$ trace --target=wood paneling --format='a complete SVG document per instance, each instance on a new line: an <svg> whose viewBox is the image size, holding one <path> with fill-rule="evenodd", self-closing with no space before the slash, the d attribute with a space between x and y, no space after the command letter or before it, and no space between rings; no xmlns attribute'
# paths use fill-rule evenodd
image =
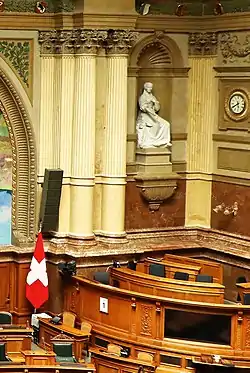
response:
<svg viewBox="0 0 250 373"><path fill-rule="evenodd" d="M244 365L250 367L250 349L248 350L249 339L245 337L244 326L250 318L250 307L237 304L221 304L194 302L160 297L116 288L78 277L72 277L73 282L66 287L65 310L70 308L70 300L73 286L77 285L80 296L80 302L77 314L80 319L89 321L92 325L92 336L94 345L97 338L116 344L130 348L130 359L136 359L138 351L144 351L151 352L154 357L154 362L159 364L161 354L174 356L182 360L182 369L185 365L186 361L205 353L210 355L217 354L231 361L235 366ZM183 339L164 338L165 310L176 310L204 315L228 316L231 321L230 345L198 342L193 342ZM99 304L101 296L108 300L108 315L101 312ZM110 366L103 357L100 364ZM109 323L104 323L107 315ZM126 319L126 323L122 322L121 318ZM99 343L95 348L101 348ZM242 351L238 354L239 347Z"/></svg>
<svg viewBox="0 0 250 373"><path fill-rule="evenodd" d="M10 309L10 266L9 262L5 263L0 263L1 282L0 301L0 311L9 311Z"/></svg>
<svg viewBox="0 0 250 373"><path fill-rule="evenodd" d="M217 283L206 283L190 281L182 281L154 276L124 268L111 268L110 271L111 283L114 284L116 280L119 284L119 288L131 291L154 295L163 297L188 300L200 302L223 303L224 301L224 286Z"/></svg>

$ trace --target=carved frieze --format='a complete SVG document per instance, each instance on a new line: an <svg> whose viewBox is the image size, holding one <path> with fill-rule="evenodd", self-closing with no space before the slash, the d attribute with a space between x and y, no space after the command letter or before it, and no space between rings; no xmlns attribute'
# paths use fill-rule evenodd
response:
<svg viewBox="0 0 250 373"><path fill-rule="evenodd" d="M217 53L218 39L217 33L211 33L193 33L189 35L189 41L188 39L189 47L189 55L202 56L212 55L216 55Z"/></svg>
<svg viewBox="0 0 250 373"><path fill-rule="evenodd" d="M95 53L103 44L107 37L107 31L90 30L86 30L80 29L78 30L74 29L72 30L59 30L41 31L39 34L39 41L41 48L41 54L68 54L91 53Z"/></svg>
<svg viewBox="0 0 250 373"><path fill-rule="evenodd" d="M245 333L245 349L249 349L250 347L250 317L246 317Z"/></svg>
<svg viewBox="0 0 250 373"><path fill-rule="evenodd" d="M250 33L246 34L247 33L232 33L228 32L220 35L219 40L219 46L222 62L224 64L249 64L250 60Z"/></svg>
<svg viewBox="0 0 250 373"><path fill-rule="evenodd" d="M141 308L141 334L152 336L152 311L153 310L152 306L142 305Z"/></svg>
<svg viewBox="0 0 250 373"><path fill-rule="evenodd" d="M39 34L39 41L41 48L41 54L73 54L96 53L99 48L105 48L109 52L113 54L119 54L123 53L127 54L137 37L137 33L126 30L105 31L80 29L74 29L72 30L59 30L41 31Z"/></svg>

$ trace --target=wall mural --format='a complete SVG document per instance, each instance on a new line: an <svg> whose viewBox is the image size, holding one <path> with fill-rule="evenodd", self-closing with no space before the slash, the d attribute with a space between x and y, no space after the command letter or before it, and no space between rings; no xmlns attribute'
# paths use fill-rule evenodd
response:
<svg viewBox="0 0 250 373"><path fill-rule="evenodd" d="M136 8L138 12L143 14L144 10L144 6L147 4L151 6L146 7L146 13L153 14L163 14L183 16L193 16L214 15L226 13L245 12L250 11L250 0L219 0L221 1L213 0L171 0L135 0L136 4Z"/></svg>
<svg viewBox="0 0 250 373"><path fill-rule="evenodd" d="M4 118L2 113L0 111L0 245L6 245L11 244L11 213L12 191L12 152L11 145L9 137L8 129Z"/></svg>

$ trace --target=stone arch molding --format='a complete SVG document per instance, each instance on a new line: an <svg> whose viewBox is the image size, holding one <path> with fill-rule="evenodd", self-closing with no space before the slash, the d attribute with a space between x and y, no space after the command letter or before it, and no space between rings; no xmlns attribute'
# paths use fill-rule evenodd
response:
<svg viewBox="0 0 250 373"><path fill-rule="evenodd" d="M17 246L25 246L34 243L36 214L35 208L36 204L36 150L33 130L30 121L23 104L14 86L2 70L0 70L0 109L3 113L9 132L10 139L12 150L12 236L12 243Z"/></svg>
<svg viewBox="0 0 250 373"><path fill-rule="evenodd" d="M171 38L164 33L163 32L159 32L141 39L134 47L130 55L130 67L134 67L138 66L138 64L141 60L143 55L147 52L147 50L155 48L156 54L155 56L150 55L152 60L154 56L154 61L157 61L159 65L165 62L165 66L169 64L169 67L179 68L183 68L184 64L182 54L176 42Z"/></svg>

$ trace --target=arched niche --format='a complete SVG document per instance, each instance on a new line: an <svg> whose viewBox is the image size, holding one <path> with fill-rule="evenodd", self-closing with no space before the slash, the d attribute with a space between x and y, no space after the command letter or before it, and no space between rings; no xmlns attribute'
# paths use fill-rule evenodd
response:
<svg viewBox="0 0 250 373"><path fill-rule="evenodd" d="M128 163L132 163L135 161L136 139L135 131L137 112L137 104L138 98L142 91L144 83L148 81L154 83L153 92L161 104L160 115L172 124L173 118L176 123L175 107L179 104L182 89L181 84L178 88L179 83L178 79L183 77L187 78L188 70L184 65L184 60L180 49L174 40L162 32L157 32L153 35L147 36L139 41L134 47L131 52L129 60L128 79L128 149Z"/></svg>
<svg viewBox="0 0 250 373"><path fill-rule="evenodd" d="M8 128L12 151L12 244L20 246L26 246L34 242L35 232L36 210L35 212L36 202L36 150L33 130L30 121L23 104L14 86L4 72L0 69L0 109L2 112Z"/></svg>

